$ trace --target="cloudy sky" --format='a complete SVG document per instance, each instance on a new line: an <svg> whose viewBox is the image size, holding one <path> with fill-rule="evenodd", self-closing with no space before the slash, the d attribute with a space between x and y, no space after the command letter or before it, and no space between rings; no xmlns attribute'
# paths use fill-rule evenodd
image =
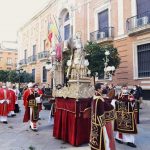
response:
<svg viewBox="0 0 150 150"><path fill-rule="evenodd" d="M28 21L33 15L45 6L47 5L50 0L0 0L0 42L5 40L10 41L15 41L17 37L17 32L20 27L24 25L24 23Z"/></svg>

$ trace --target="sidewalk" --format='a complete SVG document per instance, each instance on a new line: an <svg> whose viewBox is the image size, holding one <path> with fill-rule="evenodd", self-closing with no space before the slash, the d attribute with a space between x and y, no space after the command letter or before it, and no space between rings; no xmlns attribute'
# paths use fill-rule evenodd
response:
<svg viewBox="0 0 150 150"><path fill-rule="evenodd" d="M64 149L69 150L90 150L89 146L87 144L83 145L80 147L74 147L68 144L67 144L60 140L55 139L52 135L53 133L53 127L48 125L48 117L49 111L45 110L44 109L41 113L41 118L43 119L39 121L39 132L33 132L29 129L29 125L27 122L26 124L22 123L23 113L23 108L21 112L22 113L17 114L17 117L13 118L9 118L8 122L8 126L0 123L0 150L60 150ZM149 150L150 134L150 101L145 101L142 107L143 108L140 113L140 123L138 126L139 133L136 137L136 140L137 148L131 148L125 145L117 144L116 142L116 150Z"/></svg>

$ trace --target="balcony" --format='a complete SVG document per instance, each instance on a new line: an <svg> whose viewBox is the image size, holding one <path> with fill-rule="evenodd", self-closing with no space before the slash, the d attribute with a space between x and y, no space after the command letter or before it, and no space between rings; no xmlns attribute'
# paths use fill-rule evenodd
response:
<svg viewBox="0 0 150 150"><path fill-rule="evenodd" d="M31 64L36 63L37 57L36 55L31 55L33 56L28 57L28 63Z"/></svg>
<svg viewBox="0 0 150 150"><path fill-rule="evenodd" d="M9 66L13 66L13 63L7 62L6 65Z"/></svg>
<svg viewBox="0 0 150 150"><path fill-rule="evenodd" d="M19 64L22 66L27 65L27 59L23 59L19 61Z"/></svg>
<svg viewBox="0 0 150 150"><path fill-rule="evenodd" d="M40 61L45 60L47 60L49 56L49 51L45 51L38 53L38 58Z"/></svg>
<svg viewBox="0 0 150 150"><path fill-rule="evenodd" d="M114 27L107 27L103 28L100 30L95 31L91 33L90 34L90 40L93 42L101 43L104 42L109 42L113 41L114 35Z"/></svg>
<svg viewBox="0 0 150 150"><path fill-rule="evenodd" d="M129 36L133 36L139 34L147 32L150 32L149 30L150 28L150 11L148 11L139 15L135 16L132 17L127 19L126 23L127 25L127 29Z"/></svg>

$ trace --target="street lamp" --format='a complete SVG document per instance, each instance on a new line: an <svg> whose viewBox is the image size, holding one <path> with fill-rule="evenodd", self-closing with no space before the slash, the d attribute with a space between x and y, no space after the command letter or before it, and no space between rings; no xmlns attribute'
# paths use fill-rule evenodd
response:
<svg viewBox="0 0 150 150"><path fill-rule="evenodd" d="M19 84L18 88L20 89L20 76L21 78L20 74L23 72L23 68L19 66L21 65L19 63L16 68L16 71L19 75Z"/></svg>
<svg viewBox="0 0 150 150"><path fill-rule="evenodd" d="M108 55L109 57L110 53L107 49L105 52L105 56L104 69L104 77L105 81L108 77L109 80L112 80L112 74L114 73L115 69L115 67L113 66L108 66L108 61L109 63Z"/></svg>

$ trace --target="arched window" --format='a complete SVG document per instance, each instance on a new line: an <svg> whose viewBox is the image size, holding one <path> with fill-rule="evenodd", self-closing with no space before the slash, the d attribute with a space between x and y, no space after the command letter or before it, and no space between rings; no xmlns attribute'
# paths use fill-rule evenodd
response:
<svg viewBox="0 0 150 150"><path fill-rule="evenodd" d="M70 23L69 12L68 12L64 14L64 40L65 40L69 39L70 35Z"/></svg>
<svg viewBox="0 0 150 150"><path fill-rule="evenodd" d="M65 17L64 22L68 21L69 19L69 13L68 11Z"/></svg>

